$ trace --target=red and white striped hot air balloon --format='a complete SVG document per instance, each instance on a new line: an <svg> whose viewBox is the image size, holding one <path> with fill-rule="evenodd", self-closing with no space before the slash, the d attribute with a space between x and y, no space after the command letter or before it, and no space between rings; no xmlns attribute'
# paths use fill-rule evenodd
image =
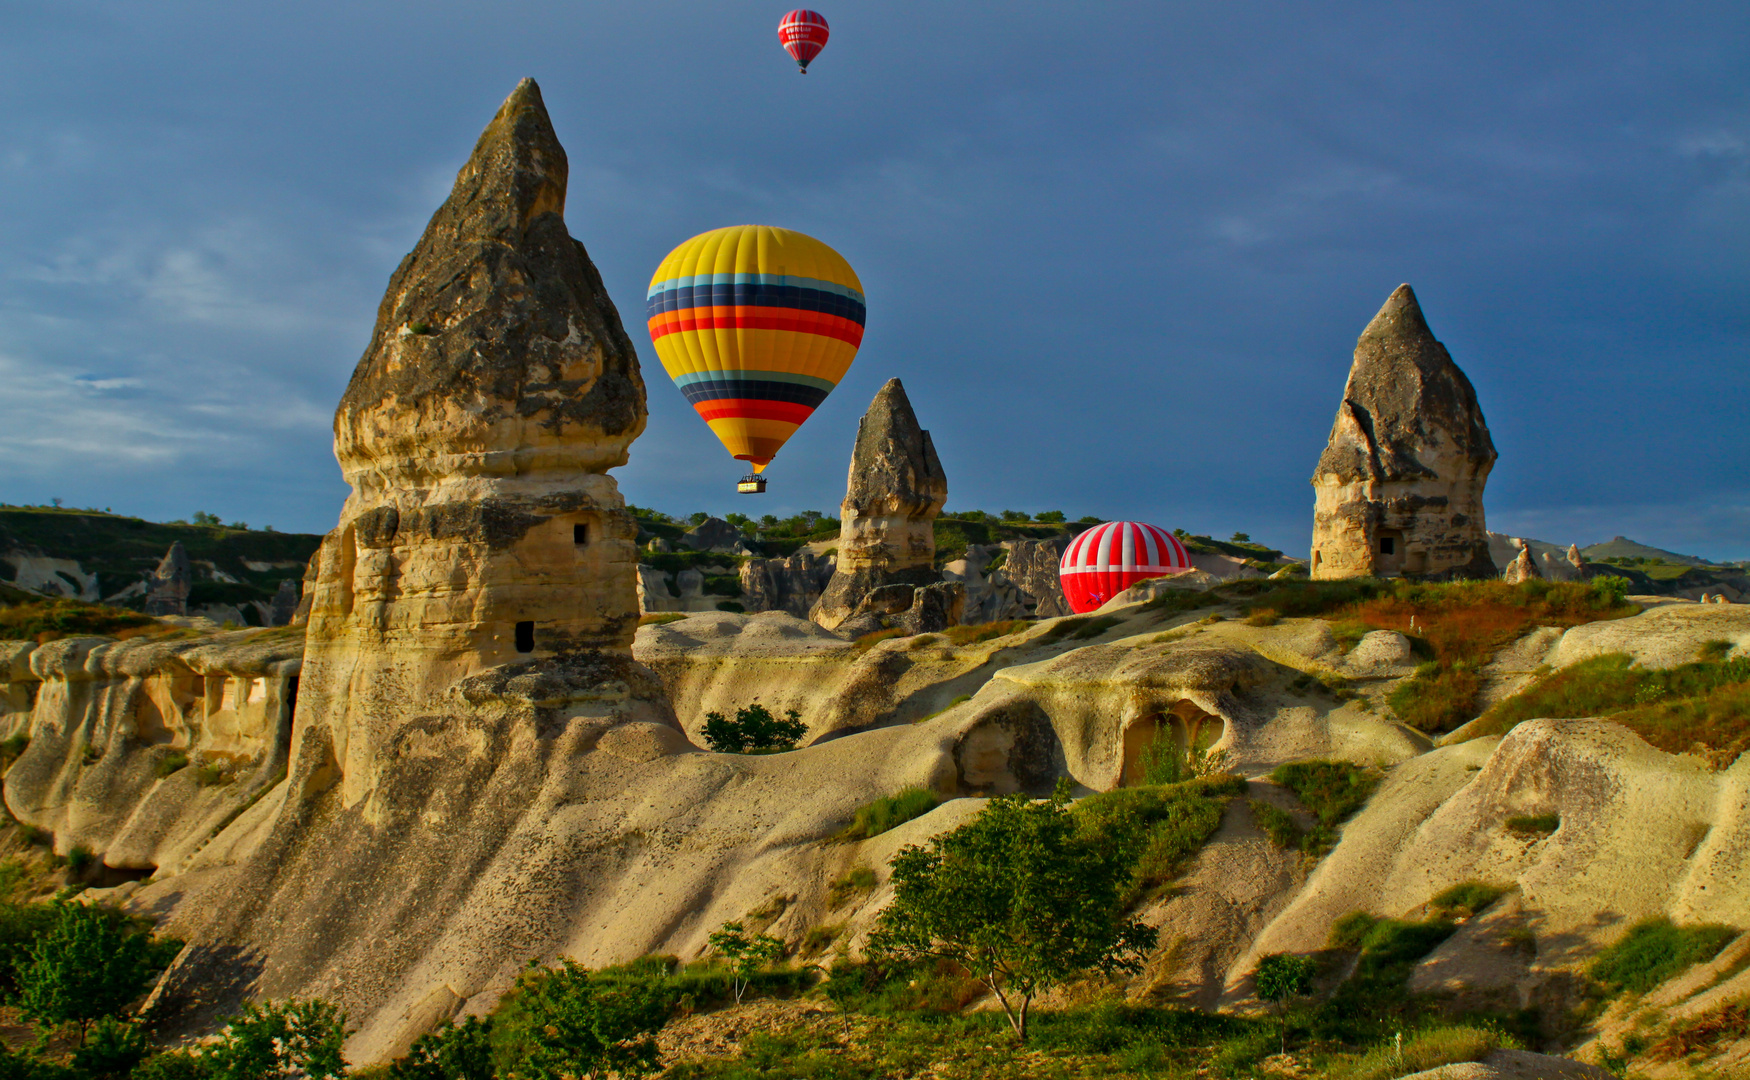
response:
<svg viewBox="0 0 1750 1080"><path fill-rule="evenodd" d="M806 74L808 65L820 52L828 41L829 29L826 19L820 13L807 9L798 9L790 12L781 19L778 31L781 45L798 64L802 74Z"/></svg>
<svg viewBox="0 0 1750 1080"><path fill-rule="evenodd" d="M1145 579L1178 574L1194 569L1184 545L1174 535L1153 525L1136 522L1109 522L1081 532L1060 557L1060 582L1069 605L1077 614L1093 611L1134 584Z"/></svg>

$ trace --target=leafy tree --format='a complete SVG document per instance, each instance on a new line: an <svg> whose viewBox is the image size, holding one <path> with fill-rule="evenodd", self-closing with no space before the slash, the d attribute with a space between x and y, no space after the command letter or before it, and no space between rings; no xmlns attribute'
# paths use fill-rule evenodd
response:
<svg viewBox="0 0 1750 1080"><path fill-rule="evenodd" d="M780 523L779 519L774 514L767 514L760 517L759 522L762 527L769 529L777 527Z"/></svg>
<svg viewBox="0 0 1750 1080"><path fill-rule="evenodd" d="M1053 524L1063 523L1066 519L1064 512L1054 510L1052 511L1046 511L1035 515L1035 520L1042 523Z"/></svg>
<svg viewBox="0 0 1750 1080"><path fill-rule="evenodd" d="M710 516L708 513L701 511L690 514L688 520L695 526L703 524Z"/></svg>
<svg viewBox="0 0 1750 1080"><path fill-rule="evenodd" d="M514 1018L503 1044L511 1050L494 1062L497 1074L527 1080L570 1080L587 1075L612 1072L624 1078L654 1073L660 1057L654 1036L666 1020L671 1006L661 982L650 980L607 980L568 959L557 969L526 968L516 983Z"/></svg>
<svg viewBox="0 0 1750 1080"><path fill-rule="evenodd" d="M82 1075L100 1080L125 1080L148 1054L149 1046L145 1031L141 1026L105 1016L94 1023L86 1040L73 1054L71 1062L73 1069Z"/></svg>
<svg viewBox="0 0 1750 1080"><path fill-rule="evenodd" d="M1230 542L1237 543L1250 543L1250 538L1248 533L1236 531L1230 538Z"/></svg>
<svg viewBox="0 0 1750 1080"><path fill-rule="evenodd" d="M736 1002L740 1004L753 975L783 955L785 945L777 938L762 934L748 934L740 921L730 921L708 937L709 945L731 963L732 988Z"/></svg>
<svg viewBox="0 0 1750 1080"><path fill-rule="evenodd" d="M1001 519L1006 522L1025 522L1030 519L1030 515L1026 512L1010 510L1002 510L1000 514Z"/></svg>
<svg viewBox="0 0 1750 1080"><path fill-rule="evenodd" d="M173 958L180 942L154 942L150 934L116 911L62 900L54 904L54 923L35 939L22 958L15 961L21 1013L31 1021L52 1025L77 1024L81 1046L91 1024L100 1018L114 1016L144 993L153 976Z"/></svg>
<svg viewBox="0 0 1750 1080"><path fill-rule="evenodd" d="M278 1080L297 1076L314 1080L332 1080L347 1074L342 1048L346 1033L344 1012L330 1002L315 999L262 1004L246 1003L242 1013L231 1019L221 1036L199 1059L214 1080Z"/></svg>
<svg viewBox="0 0 1750 1080"><path fill-rule="evenodd" d="M1291 999L1310 993L1317 965L1312 958L1290 954L1280 953L1263 956L1253 974L1258 997L1277 1006L1282 1021L1281 1052L1286 1053L1287 1009Z"/></svg>
<svg viewBox="0 0 1750 1080"><path fill-rule="evenodd" d="M434 1031L422 1036L413 1043L407 1055L392 1062L388 1072L388 1080L494 1080L492 1056L492 1021L469 1016L460 1026L447 1022Z"/></svg>
<svg viewBox="0 0 1750 1080"><path fill-rule="evenodd" d="M14 1052L0 1041L0 1080L77 1080L77 1075L70 1068L40 1059L28 1051Z"/></svg>
<svg viewBox="0 0 1750 1080"><path fill-rule="evenodd" d="M221 520L218 515L212 513L201 511L197 511L192 516L192 523L198 525L217 526L221 524Z"/></svg>
<svg viewBox="0 0 1750 1080"><path fill-rule="evenodd" d="M731 721L718 712L707 712L703 733L708 747L718 753L747 753L790 751L807 731L807 725L801 721L798 710L787 710L784 719L775 718L763 705L755 704L738 709L735 720Z"/></svg>
<svg viewBox="0 0 1750 1080"><path fill-rule="evenodd" d="M181 1050L161 1053L148 1058L133 1069L130 1080L211 1080L211 1063L205 1056Z"/></svg>
<svg viewBox="0 0 1750 1080"><path fill-rule="evenodd" d="M926 847L906 846L893 859L894 900L880 917L868 943L871 957L902 963L946 959L964 968L996 996L1019 1041L1025 1042L1030 1002L1045 989L1091 970L1109 974L1139 970L1157 932L1124 914L1121 895L1133 872L1127 845L1080 829L1069 810L1069 784L1061 781L1051 799L1037 802L1019 794L994 798L974 821L929 841Z"/></svg>

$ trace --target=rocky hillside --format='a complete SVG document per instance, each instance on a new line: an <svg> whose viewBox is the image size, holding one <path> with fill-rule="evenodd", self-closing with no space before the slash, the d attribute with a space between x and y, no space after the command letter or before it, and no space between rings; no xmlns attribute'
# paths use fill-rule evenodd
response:
<svg viewBox="0 0 1750 1080"><path fill-rule="evenodd" d="M35 595L142 608L148 589L147 580L174 543L182 543L194 572L187 604L192 614L210 610L239 623L263 622L255 605L270 606L283 580L300 581L322 537L212 524L157 523L103 512L45 507L0 507L0 569L6 583Z"/></svg>

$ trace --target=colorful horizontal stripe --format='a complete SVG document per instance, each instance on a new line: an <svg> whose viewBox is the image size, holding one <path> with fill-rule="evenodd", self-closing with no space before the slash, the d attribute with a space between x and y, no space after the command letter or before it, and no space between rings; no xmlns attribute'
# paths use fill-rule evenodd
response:
<svg viewBox="0 0 1750 1080"><path fill-rule="evenodd" d="M655 271L647 292L647 325L661 363L682 392L734 456L763 467L846 373L862 341L866 312L862 284L840 254L818 240L793 231L764 226L737 226L704 233L676 247Z"/></svg>

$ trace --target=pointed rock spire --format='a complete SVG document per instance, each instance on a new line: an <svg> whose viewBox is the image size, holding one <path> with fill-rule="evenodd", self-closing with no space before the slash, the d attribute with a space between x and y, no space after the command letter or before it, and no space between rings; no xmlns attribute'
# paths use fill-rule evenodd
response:
<svg viewBox="0 0 1750 1080"><path fill-rule="evenodd" d="M1398 286L1359 337L1338 414L1313 478L1316 494L1312 572L1315 579L1361 576L1493 577L1482 510L1482 490L1497 455L1472 386L1430 329L1410 285Z"/></svg>
<svg viewBox="0 0 1750 1080"><path fill-rule="evenodd" d="M391 277L371 342L343 397L336 418L336 453L349 479L458 473L474 475L523 475L550 470L600 472L625 462L627 448L646 423L645 393L634 348L583 246L567 233L564 217L568 165L534 81L525 78L501 106L416 246Z"/></svg>
<svg viewBox="0 0 1750 1080"><path fill-rule="evenodd" d="M1461 457L1486 470L1497 456L1471 383L1430 330L1410 285L1399 285L1360 335L1330 443L1321 458L1316 472L1347 480L1405 480L1439 476L1437 458Z"/></svg>
<svg viewBox="0 0 1750 1080"><path fill-rule="evenodd" d="M834 630L855 614L873 591L886 586L920 586L942 580L934 565L934 522L947 498L947 483L929 433L921 428L901 382L896 377L884 385L859 423L842 510L837 569L810 615L815 622Z"/></svg>

